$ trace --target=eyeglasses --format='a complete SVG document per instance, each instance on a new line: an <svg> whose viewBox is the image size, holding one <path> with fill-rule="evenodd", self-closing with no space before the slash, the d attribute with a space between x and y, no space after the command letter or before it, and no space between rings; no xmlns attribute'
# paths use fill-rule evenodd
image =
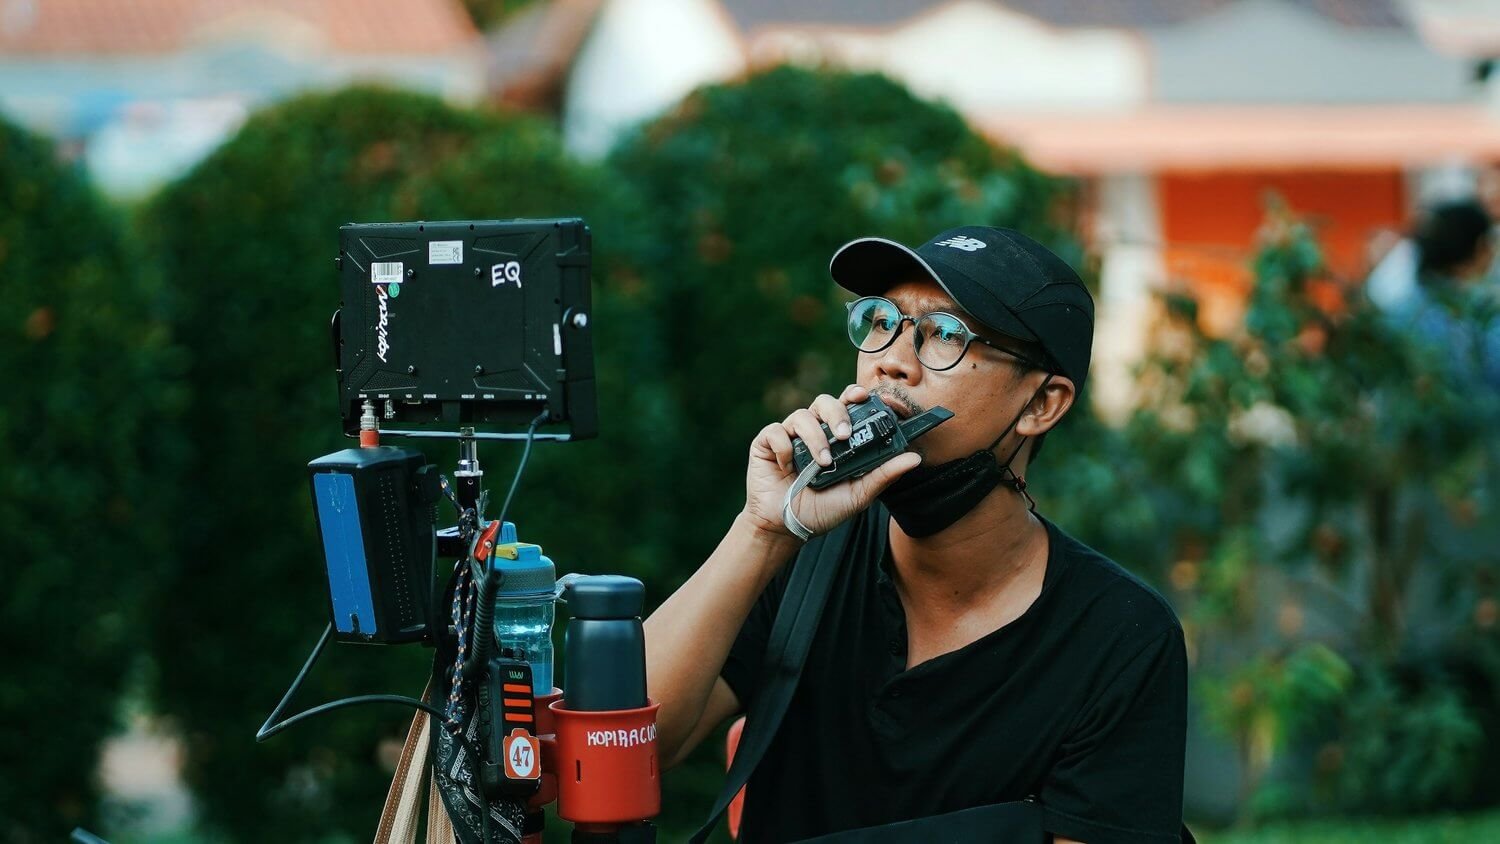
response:
<svg viewBox="0 0 1500 844"><path fill-rule="evenodd" d="M863 297L846 305L848 312L847 327L849 339L863 353L876 353L888 348L898 337L907 321L912 322L915 327L912 339L918 361L929 370L942 371L955 367L963 358L971 344L976 341L1003 353L1030 368L1050 371L1050 367L993 343L976 334L958 317L942 311L916 316L903 314L895 303L882 297Z"/></svg>

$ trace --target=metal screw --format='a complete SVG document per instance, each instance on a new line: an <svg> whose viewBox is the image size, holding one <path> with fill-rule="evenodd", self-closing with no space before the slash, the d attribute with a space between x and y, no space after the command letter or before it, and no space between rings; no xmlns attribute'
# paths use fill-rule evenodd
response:
<svg viewBox="0 0 1500 844"><path fill-rule="evenodd" d="M573 326L580 329L588 327L588 318L586 313L579 313L574 315L572 322Z"/></svg>
<svg viewBox="0 0 1500 844"><path fill-rule="evenodd" d="M409 279L414 278L415 274L415 269L406 269L406 277Z"/></svg>
<svg viewBox="0 0 1500 844"><path fill-rule="evenodd" d="M475 376L484 374L484 369L481 364L474 367L474 372Z"/></svg>
<svg viewBox="0 0 1500 844"><path fill-rule="evenodd" d="M415 365L409 365L407 368L407 374L414 374L418 371Z"/></svg>
<svg viewBox="0 0 1500 844"><path fill-rule="evenodd" d="M482 269L479 267L475 267L472 274L476 277L482 276Z"/></svg>

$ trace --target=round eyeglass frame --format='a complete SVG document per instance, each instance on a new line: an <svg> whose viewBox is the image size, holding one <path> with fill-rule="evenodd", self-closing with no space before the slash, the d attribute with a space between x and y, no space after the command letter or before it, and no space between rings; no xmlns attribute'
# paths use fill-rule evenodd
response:
<svg viewBox="0 0 1500 844"><path fill-rule="evenodd" d="M917 342L917 333L913 333L913 348L919 363L931 371L948 371L961 363L972 343L977 342L994 349L1033 369L1050 372L1052 368L1038 361L1012 351L984 338L971 330L962 318L945 311L936 311L916 316L906 314L892 301L882 296L866 296L846 303L846 331L848 338L858 351L868 354L879 353L890 347L899 337L908 321L915 325L922 319L935 316L944 316L953 319L963 331L964 345L957 358L949 365L939 368L931 366L923 360ZM854 338L852 319L855 308L862 303L872 301L885 302L899 318L898 324L886 342L873 349L866 349Z"/></svg>

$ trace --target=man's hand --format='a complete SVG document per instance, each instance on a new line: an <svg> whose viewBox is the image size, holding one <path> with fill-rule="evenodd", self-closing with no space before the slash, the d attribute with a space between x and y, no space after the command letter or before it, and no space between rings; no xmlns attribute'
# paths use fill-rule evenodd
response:
<svg viewBox="0 0 1500 844"><path fill-rule="evenodd" d="M829 443L819 424L826 422L837 440L846 440L851 435L847 405L867 401L869 391L857 385L849 385L838 398L825 394L818 397L809 408L795 411L782 422L770 424L761 430L751 445L747 470L745 515L761 530L786 536L791 536L782 519L782 500L795 478L792 438L800 437L821 466L831 465ZM922 461L916 453L910 452L895 457L864 476L820 490L804 489L793 504L798 518L814 535L826 532L866 507L895 480Z"/></svg>

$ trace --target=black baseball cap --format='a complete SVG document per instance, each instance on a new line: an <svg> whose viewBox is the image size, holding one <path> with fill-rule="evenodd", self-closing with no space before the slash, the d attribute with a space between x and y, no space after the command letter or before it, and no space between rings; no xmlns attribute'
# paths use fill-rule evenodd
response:
<svg viewBox="0 0 1500 844"><path fill-rule="evenodd" d="M980 226L964 226L942 232L914 250L896 241L875 237L859 238L840 247L831 258L830 273L836 284L860 296L884 295L895 284L925 275L932 278L962 308L987 327L1002 334L1038 345L1081 392L1090 364L1095 302L1077 274L1065 261L1038 242L1014 230Z"/></svg>

